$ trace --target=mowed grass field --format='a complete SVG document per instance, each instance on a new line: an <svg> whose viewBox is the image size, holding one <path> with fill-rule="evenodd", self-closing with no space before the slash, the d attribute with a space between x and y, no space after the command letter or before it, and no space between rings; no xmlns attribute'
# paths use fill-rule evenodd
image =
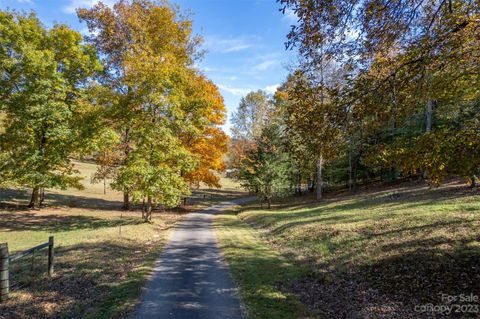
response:
<svg viewBox="0 0 480 319"><path fill-rule="evenodd" d="M60 190L47 189L45 204L52 207L66 206L69 207L77 207L97 209L119 209L122 205L123 196L122 193L111 189L109 185L111 181L107 179L105 191L103 181L96 183L91 182L98 167L93 163L88 162L74 161L75 168L79 173L78 175L82 177L82 184L85 188L81 190L74 189ZM240 187L239 183L228 178L220 177L221 189L211 188L201 184L199 188L192 188L192 193L187 200L187 207L182 207L188 210L197 209L218 202L245 195L245 193ZM31 189L0 189L0 203L6 206L17 208L22 208L29 203L31 193Z"/></svg>
<svg viewBox="0 0 480 319"><path fill-rule="evenodd" d="M234 182L222 178L226 187L218 190L203 188L194 191L195 200L191 199L188 206L180 209L154 211L152 223L144 223L139 208L127 212L120 210L122 194L108 188L104 195L103 183L91 184L91 177L97 168L94 164L77 162L76 167L84 177L83 183L86 189L80 190L69 189L64 191L47 190L46 207L39 210L27 210L25 206L29 199L29 190L17 189L1 189L0 195L0 243L7 242L12 253L46 242L52 234L55 238L55 252L56 260L54 277L50 279L45 275L47 259L44 252L38 253L33 261L31 257L18 262L12 262L12 283L16 287L20 284L22 288L14 290L9 301L0 304L0 318L121 318L129 315L137 302L146 279L158 255L176 224L189 211L243 194Z"/></svg>
<svg viewBox="0 0 480 319"><path fill-rule="evenodd" d="M353 196L346 194L331 194L321 203L317 203L310 197L298 197L285 200L269 210L261 209L259 204L246 205L237 216L219 216L219 223L223 225L218 232L228 261L245 294L251 296L250 307L261 309L274 299L284 299L293 294L321 318L432 318L432 313L421 312L417 306L428 304L443 304L441 294L457 295L480 294L480 191L467 189L464 184L453 181L437 189L429 189L427 185L411 183L375 189ZM250 279L257 276L274 280L267 285L252 285ZM265 286L274 289L269 300L263 300ZM464 312L450 315L462 317L478 317L480 314ZM262 267L265 262L271 263L271 272ZM296 318L290 310L290 316L285 313L284 318ZM260 313L256 318L268 318ZM256 230L256 234L252 234L252 228Z"/></svg>

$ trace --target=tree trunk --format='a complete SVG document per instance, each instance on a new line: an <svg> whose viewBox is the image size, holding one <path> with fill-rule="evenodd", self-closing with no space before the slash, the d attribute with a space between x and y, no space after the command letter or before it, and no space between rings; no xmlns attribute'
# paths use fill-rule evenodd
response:
<svg viewBox="0 0 480 319"><path fill-rule="evenodd" d="M322 200L323 190L322 170L323 168L323 157L321 154L320 156L317 160L316 165L317 169L317 173L316 180L317 178L316 193L316 198L318 201Z"/></svg>
<svg viewBox="0 0 480 319"><path fill-rule="evenodd" d="M29 208L38 208L40 204L39 187L34 187L32 191L31 199L29 204L28 207Z"/></svg>
<svg viewBox="0 0 480 319"><path fill-rule="evenodd" d="M433 112L435 101L434 101L430 99L427 101L426 110L426 116L425 129L426 133L427 133L431 132L432 128L432 122Z"/></svg>
<svg viewBox="0 0 480 319"><path fill-rule="evenodd" d="M349 151L349 171L348 184L348 188L351 193L353 190L353 179L352 177L353 175L352 170L353 172L352 157L352 152L350 148Z"/></svg>
<svg viewBox="0 0 480 319"><path fill-rule="evenodd" d="M106 195L106 178L104 177L103 181L104 191L104 195Z"/></svg>
<svg viewBox="0 0 480 319"><path fill-rule="evenodd" d="M129 194L128 190L125 190L123 194L123 204L122 208L125 210L129 210L130 209L130 205Z"/></svg>
<svg viewBox="0 0 480 319"><path fill-rule="evenodd" d="M43 205L45 198L45 188L43 187L41 187L39 191L39 198L40 196L39 202L39 206L43 206Z"/></svg>
<svg viewBox="0 0 480 319"><path fill-rule="evenodd" d="M142 217L147 223L147 221L151 221L152 215L152 202L151 197L149 194L147 197L147 201L144 200L142 206Z"/></svg>
<svg viewBox="0 0 480 319"><path fill-rule="evenodd" d="M353 162L352 173L352 191L354 194L357 190L357 186L358 168L358 164L360 156L356 155Z"/></svg>
<svg viewBox="0 0 480 319"><path fill-rule="evenodd" d="M271 199L269 196L268 201L268 209L271 209Z"/></svg>
<svg viewBox="0 0 480 319"><path fill-rule="evenodd" d="M478 183L476 175L472 175L470 178L470 188L474 188L478 186Z"/></svg>
<svg viewBox="0 0 480 319"><path fill-rule="evenodd" d="M146 219L147 221L151 221L152 217L152 202L151 197L149 194L147 197L147 204Z"/></svg>
<svg viewBox="0 0 480 319"><path fill-rule="evenodd" d="M129 136L130 131L129 127L126 127L125 132L124 140L123 141L125 146L124 151L124 158L123 165L126 165L126 162L129 156L130 151L129 140L130 134ZM130 208L129 189L124 189L123 198L123 209L125 210L129 210Z"/></svg>
<svg viewBox="0 0 480 319"><path fill-rule="evenodd" d="M430 133L432 129L432 121L434 105L435 105L435 101L431 99L430 98L427 102L425 112L425 131L426 133ZM426 172L424 171L421 176L424 180L428 177Z"/></svg>

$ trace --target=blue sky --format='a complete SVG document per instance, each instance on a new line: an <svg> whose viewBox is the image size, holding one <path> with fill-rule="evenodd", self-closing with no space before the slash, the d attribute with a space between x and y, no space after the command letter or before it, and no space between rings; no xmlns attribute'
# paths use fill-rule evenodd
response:
<svg viewBox="0 0 480 319"><path fill-rule="evenodd" d="M294 61L294 53L285 50L284 43L291 24L296 21L292 14L283 15L278 11L279 7L275 0L170 0L179 5L182 11L190 10L193 14L194 26L194 32L204 37L204 48L207 52L204 59L199 66L209 78L217 84L225 100L229 119L239 103L240 98L252 90L263 89L270 93L285 79L287 72L286 67ZM83 33L87 32L85 25L80 24L75 13L75 7L89 7L98 1L94 0L0 0L1 9L11 8L23 10L35 10L45 25L50 26L57 22L67 24ZM107 4L112 4L115 0L103 0ZM230 126L228 122L224 127L228 131Z"/></svg>

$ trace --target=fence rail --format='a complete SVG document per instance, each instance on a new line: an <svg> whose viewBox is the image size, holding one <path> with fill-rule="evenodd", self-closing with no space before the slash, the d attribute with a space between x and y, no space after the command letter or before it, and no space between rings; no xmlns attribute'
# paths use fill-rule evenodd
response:
<svg viewBox="0 0 480 319"><path fill-rule="evenodd" d="M44 243L23 251L21 251L11 255L9 253L8 247L8 243L4 243L0 244L0 303L8 299L10 290L10 263L25 257L33 254L38 251L39 251L48 247L48 264L47 271L49 276L52 276L54 271L54 237L50 235L48 242Z"/></svg>

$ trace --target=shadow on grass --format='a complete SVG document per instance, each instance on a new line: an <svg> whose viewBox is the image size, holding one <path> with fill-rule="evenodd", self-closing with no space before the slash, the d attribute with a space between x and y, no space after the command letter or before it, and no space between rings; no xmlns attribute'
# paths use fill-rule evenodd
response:
<svg viewBox="0 0 480 319"><path fill-rule="evenodd" d="M95 229L107 227L114 227L122 225L137 225L145 222L139 218L128 217L121 219L105 219L82 215L74 215L76 216L54 214L40 215L34 213L22 212L2 212L0 215L0 228L4 231L37 231L58 232L85 229Z"/></svg>
<svg viewBox="0 0 480 319"><path fill-rule="evenodd" d="M388 249L399 253L362 266L357 271L362 275L362 279L383 292L401 296L403 301L410 304L414 301L422 303L430 302L436 304L441 303L440 294L443 293L451 295L469 294L480 295L480 248L478 244L478 237L464 239L462 243L444 238L410 240L396 245L386 245L383 249ZM450 249L441 249L446 245L453 247Z"/></svg>
<svg viewBox="0 0 480 319"><path fill-rule="evenodd" d="M326 283L313 278L301 279L289 286L310 308L325 314L331 318L356 317L350 313L369 318L424 318L430 316L414 312L414 306L427 303L442 304L440 293L452 295L469 294L480 295L480 246L479 221L476 212L480 211L476 197L478 190L468 190L463 187L429 190L423 187L412 189L398 189L345 198L337 204L327 200L324 204L296 203L291 207L285 205L286 210L254 212L243 216L253 226L266 230L265 236L276 243L293 258L302 258L302 267L326 273L331 279ZM461 313L458 317L470 318L468 314ZM461 201L466 196L472 197Z"/></svg>
<svg viewBox="0 0 480 319"><path fill-rule="evenodd" d="M91 208L101 210L106 210L117 209L122 206L122 202L119 201L109 200L99 198L75 195L69 195L54 193L47 193L46 194L45 204L49 206L65 206L70 207ZM30 190L22 189L0 189L0 208L13 209L26 209L30 199Z"/></svg>
<svg viewBox="0 0 480 319"><path fill-rule="evenodd" d="M293 294L282 291L281 287L287 283L308 276L312 273L296 266L277 253L273 251L258 238L250 227L234 216L236 212L231 211L216 215L216 221L217 235L223 254L229 265L230 270L235 280L239 286L241 295L251 318L277 318L281 319L302 318L313 318L312 314L303 306Z"/></svg>
<svg viewBox="0 0 480 319"><path fill-rule="evenodd" d="M121 201L104 199L96 197L92 197L76 195L70 195L47 192L45 202L46 206L60 206L86 208L100 210L111 210L120 209L123 204ZM187 202L190 205L207 205L221 202L244 196L247 194L246 192L226 189L200 189L192 191L192 195L188 197ZM31 196L30 190L24 189L4 189L0 188L0 209L9 210L26 210ZM132 209L136 206L132 204Z"/></svg>
<svg viewBox="0 0 480 319"><path fill-rule="evenodd" d="M343 318L351 316L362 318L478 318L478 313L454 313L444 316L437 313L420 313L415 310L415 306L428 304L439 305L446 305L441 294L446 294L454 296L480 295L480 273L477 268L480 261L480 251L461 244L448 253L440 250L426 248L433 243L426 241L420 241L416 243L408 243L407 246L418 247L410 252L404 252L363 266L351 268L348 275L336 276L326 282L311 278L301 279L293 283L287 284L287 289L293 292L314 311L323 314L329 318ZM478 302L466 302L457 302L460 306L469 304L478 306ZM442 244L439 239L435 244Z"/></svg>
<svg viewBox="0 0 480 319"><path fill-rule="evenodd" d="M14 294L10 300L0 305L0 313L8 318L114 318L123 317L125 313L131 310L141 292L142 287L149 273L152 264L159 250L158 246L142 246L137 242L126 239L116 241L104 241L95 243L61 247L56 250L56 261L54 278L50 279L45 276L34 281Z"/></svg>

